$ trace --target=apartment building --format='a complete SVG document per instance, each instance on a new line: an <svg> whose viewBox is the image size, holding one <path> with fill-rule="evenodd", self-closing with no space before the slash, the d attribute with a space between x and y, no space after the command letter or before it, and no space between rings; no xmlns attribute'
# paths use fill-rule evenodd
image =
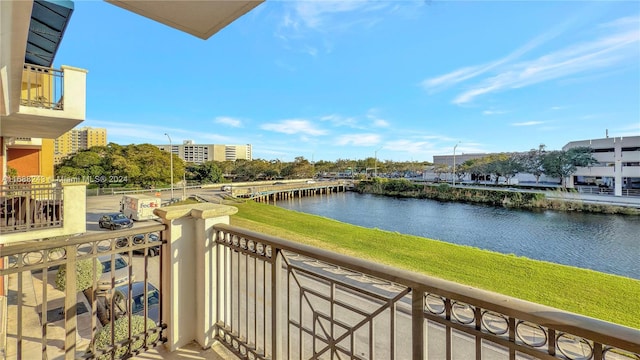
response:
<svg viewBox="0 0 640 360"><path fill-rule="evenodd" d="M104 128L99 128L84 127L77 129L72 129L56 139L54 143L54 164L58 164L66 157L76 153L81 150L85 150L95 146L106 146L107 142L107 130Z"/></svg>
<svg viewBox="0 0 640 360"><path fill-rule="evenodd" d="M221 161L252 160L252 147L250 144L240 145L205 144L196 144L191 140L184 140L183 144L175 145L155 145L163 151L170 151L186 162L198 164L208 161Z"/></svg>

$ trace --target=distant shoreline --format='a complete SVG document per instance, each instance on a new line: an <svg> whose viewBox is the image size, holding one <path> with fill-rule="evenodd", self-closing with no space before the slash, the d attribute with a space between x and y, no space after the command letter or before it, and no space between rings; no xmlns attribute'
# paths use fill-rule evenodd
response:
<svg viewBox="0 0 640 360"><path fill-rule="evenodd" d="M514 191L491 188L483 189L459 187L453 187L448 184L415 184L406 180L373 179L369 181L361 181L354 190L360 193L366 193L386 196L460 202L474 203L511 208L534 210L574 211L581 212L627 215L640 215L640 209L629 207L589 202L571 199L549 199L543 193L522 191Z"/></svg>

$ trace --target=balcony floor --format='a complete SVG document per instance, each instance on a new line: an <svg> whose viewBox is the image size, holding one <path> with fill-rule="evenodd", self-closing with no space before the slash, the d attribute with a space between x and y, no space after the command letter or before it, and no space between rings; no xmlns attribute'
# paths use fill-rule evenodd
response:
<svg viewBox="0 0 640 360"><path fill-rule="evenodd" d="M238 359L238 357L227 349L225 346L219 343L215 343L210 349L203 350L196 342L192 342L174 352L169 352L162 346L144 353L132 358L133 359L147 360L154 359L163 359L167 360L180 359L190 359L197 360L202 359L211 360L215 360Z"/></svg>

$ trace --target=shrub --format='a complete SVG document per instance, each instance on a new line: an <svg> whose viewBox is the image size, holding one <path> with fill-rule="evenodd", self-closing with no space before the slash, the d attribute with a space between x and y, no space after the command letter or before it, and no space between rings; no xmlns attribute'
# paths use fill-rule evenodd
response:
<svg viewBox="0 0 640 360"><path fill-rule="evenodd" d="M105 350L111 346L111 324L109 323L98 331L95 338L95 346L96 350ZM114 340L116 344L129 338L128 330L129 326L128 316L124 316L114 321L114 329L115 333ZM132 337L144 333L144 316L135 315L131 316L131 331ZM131 351L137 350L143 347L144 343L144 337L132 344ZM115 358L120 358L127 353L128 347L124 346L116 351ZM148 336L147 345L155 342L159 337L159 333L155 333ZM147 329L151 329L156 327L156 323L151 319L147 318ZM96 358L99 359L111 359L111 353L106 353Z"/></svg>
<svg viewBox="0 0 640 360"><path fill-rule="evenodd" d="M93 259L85 259L76 262L76 287L78 292L83 291L93 286L94 277L92 276L93 272ZM62 291L64 291L66 287L66 265L62 264L59 268L55 280L56 288ZM95 278L99 278L102 274L102 266L99 262L96 267L96 271Z"/></svg>

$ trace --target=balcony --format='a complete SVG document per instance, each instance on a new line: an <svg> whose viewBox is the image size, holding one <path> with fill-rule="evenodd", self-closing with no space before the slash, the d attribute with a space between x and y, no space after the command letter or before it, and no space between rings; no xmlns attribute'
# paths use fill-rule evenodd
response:
<svg viewBox="0 0 640 360"><path fill-rule="evenodd" d="M568 359L638 359L640 355L640 331L458 284L390 267L230 226L228 218L236 212L235 208L222 205L199 204L156 209L164 223L120 231L110 231L24 246L5 246L2 251L6 268L0 271L0 275L8 277L10 294L8 300L7 354L27 358L64 356L70 358L138 355L142 358L174 358L197 355L201 358L229 358L229 352L241 359ZM113 260L119 252L127 259L129 277L160 290L159 303L150 303L151 291L144 292L143 304L137 312L154 320L139 328L122 327L123 338L112 337L101 347L96 347L96 335L102 327L114 329L114 322L119 315L131 323L134 304L119 306L116 300L106 300L107 321L103 326L98 320L100 299L94 296L83 299L76 291L76 272L64 273L68 285L64 292L52 290L51 267L89 260L95 273L98 257L108 255ZM55 302L65 309L63 319L53 322L45 315ZM162 254L152 258L146 249L160 245ZM157 231L162 244L148 240ZM211 348L224 350L226 354L199 350ZM153 318L151 309L157 304L159 317ZM138 233L143 233L143 241L134 241Z"/></svg>
<svg viewBox="0 0 640 360"><path fill-rule="evenodd" d="M17 112L3 116L2 136L9 137L56 138L84 121L86 114L86 70L66 66L62 66L60 70L25 63L23 72L19 107Z"/></svg>
<svg viewBox="0 0 640 360"><path fill-rule="evenodd" d="M24 177L25 183L0 185L0 232L2 236L0 245L15 242L21 242L34 239L50 238L77 234L86 232L86 225L85 212L86 204L85 200L86 184L37 183L38 177Z"/></svg>

